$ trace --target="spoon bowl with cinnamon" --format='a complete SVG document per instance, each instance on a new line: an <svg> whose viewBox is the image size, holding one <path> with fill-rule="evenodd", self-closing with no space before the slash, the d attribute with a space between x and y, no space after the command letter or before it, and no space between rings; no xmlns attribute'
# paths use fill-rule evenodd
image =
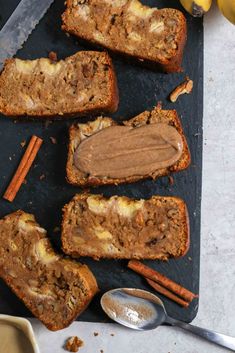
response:
<svg viewBox="0 0 235 353"><path fill-rule="evenodd" d="M155 295L147 291L133 288L117 288L104 293L101 299L101 305L103 310L111 319L124 326L137 330L152 330L163 324L168 324L172 326L176 326L188 331L205 339L216 344L235 351L235 338L209 330L192 325L172 318L168 315L162 301Z"/></svg>

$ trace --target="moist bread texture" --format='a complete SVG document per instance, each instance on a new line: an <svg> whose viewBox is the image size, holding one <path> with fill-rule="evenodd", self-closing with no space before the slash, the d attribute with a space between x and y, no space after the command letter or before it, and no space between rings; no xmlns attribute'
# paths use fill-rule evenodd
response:
<svg viewBox="0 0 235 353"><path fill-rule="evenodd" d="M83 194L78 194L63 208L62 237L62 244L64 252L74 257L85 256L89 256L95 259L104 258L129 259L153 259L166 260L170 257L177 257L185 255L188 249L189 243L189 229L187 208L183 200L175 197L166 197L154 196L148 200L135 200L125 197L113 196L110 198L106 198L101 195Z"/></svg>
<svg viewBox="0 0 235 353"><path fill-rule="evenodd" d="M180 121L175 110L162 110L160 104L151 111L146 111L131 119L120 124L118 124L110 118L106 117L99 117L94 121L83 124L75 124L70 127L69 136L69 147L67 165L67 179L70 184L81 186L128 183L147 178L155 178L185 169L190 163L190 154ZM177 133L177 139L180 139L181 149L181 153L176 161L171 160L171 164L166 165L158 164L160 167L149 172L143 170L135 175L134 171L130 176L125 175L117 178L106 175L98 176L87 173L79 167L80 159L78 158L83 142L92 137L97 137L99 133L113 126L122 126L129 127L133 133L137 132L137 129L141 127L149 127L149 125L155 126L164 126L173 130ZM149 141L145 140L145 133L140 136L142 143L137 138L136 145L131 146L137 151L130 157L130 164L133 163L133 158L136 158L136 165L139 169L145 162L145 155L142 156L143 152L143 148L150 148L156 136L152 135ZM104 141L99 141L99 145L107 148L107 155L103 157L103 161L109 154L113 152L104 136ZM120 164L124 159L128 161L126 154L130 152L130 147L126 147L126 151L120 149L120 156L119 160ZM101 167L101 153L97 148L97 164ZM160 148L164 141L159 141L159 151L161 152ZM110 171L111 174L115 168L115 164ZM96 148L93 148L93 154L96 154ZM107 167L111 165L111 160L107 163ZM128 168L123 163L123 169ZM120 143L122 146L122 140L119 139ZM85 156L90 157L88 152ZM113 140L116 137L114 132ZM148 143L149 147L144 147ZM159 152L154 151L155 155ZM113 157L112 162L116 160ZM116 150L116 155L119 153ZM151 150L149 154L151 157ZM144 160L140 161L142 157Z"/></svg>
<svg viewBox="0 0 235 353"><path fill-rule="evenodd" d="M142 5L140 1L136 0L66 0L67 7L62 16L63 23L62 29L83 39L104 47L110 50L129 57L134 58L141 62L166 72L177 72L182 71L180 67L186 38L186 20L183 14L179 10L167 8L163 9L152 8Z"/></svg>
<svg viewBox="0 0 235 353"><path fill-rule="evenodd" d="M0 113L9 116L53 117L66 117L109 112L111 113L117 110L119 98L115 75L111 60L107 53L90 51L81 51L63 60L55 61L48 58L42 58L30 61L31 60L12 59L6 60L4 67L0 75Z"/></svg>
<svg viewBox="0 0 235 353"><path fill-rule="evenodd" d="M59 330L68 326L88 305L91 300L98 290L96 281L93 275L87 267L74 261L64 258L54 252L46 235L46 231L37 224L33 215L21 211L17 211L0 220L0 276L12 290L23 302L32 313L50 330Z"/></svg>

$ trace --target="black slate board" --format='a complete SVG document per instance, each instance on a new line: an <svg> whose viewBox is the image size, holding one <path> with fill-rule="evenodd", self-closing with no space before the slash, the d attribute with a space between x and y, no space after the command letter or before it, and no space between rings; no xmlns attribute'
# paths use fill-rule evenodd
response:
<svg viewBox="0 0 235 353"><path fill-rule="evenodd" d="M139 66L134 66L125 62L120 58L114 58L114 65L117 73L120 92L120 104L118 112L114 116L117 120L128 119L145 110L150 109L159 101L163 101L163 108L176 109L182 118L182 122L191 152L192 164L187 170L174 175L174 184L170 185L168 177L164 177L157 181L148 180L129 185L99 187L91 191L109 196L115 194L138 198L148 198L155 194L181 196L186 202L189 209L191 232L191 243L189 251L184 258L176 260L172 259L167 262L145 261L152 267L158 270L198 294L199 289L200 218L201 188L202 154L203 46L203 24L201 19L195 19L186 14L188 26L188 38L183 61L184 73L178 74L163 74L150 71ZM13 204L0 198L0 217L19 209L34 213L40 225L46 228L55 247L59 249L60 234L53 232L54 228L60 225L62 206L70 200L74 194L81 191L65 182L65 170L68 136L68 128L72 121L55 121L47 126L44 122L27 121L15 122L1 115L0 124L0 194L3 194L23 153L20 143L24 140L29 141L31 135L35 134L43 138L44 142L33 167L27 177L27 184L22 186ZM67 37L60 29L61 22L60 16L64 8L64 0L56 0L17 55L21 58L30 59L46 56L52 50L58 53L59 58L63 58L72 54L78 50L93 48L88 45L82 47L74 37ZM127 261L107 261L103 260L99 262L89 259L82 259L90 266L96 277L102 294L106 290L117 287L134 287L148 290L150 289L140 277L126 268ZM13 315L31 316L31 314L1 280L0 282L0 312ZM198 303L195 299L188 309L183 309L163 297L168 313L173 317L189 322L195 317L198 309ZM192 95L182 96L177 103L173 104L167 100L168 95L175 86L182 82L186 75L194 80L194 87ZM87 310L80 316L79 320L101 322L108 321L100 308L98 295ZM0 29L20 0L0 0ZM180 7L176 1L153 1L142 1L151 6L157 6ZM50 140L50 136L55 137L58 143L53 145ZM89 120L80 117L79 121ZM46 178L40 180L42 173Z"/></svg>

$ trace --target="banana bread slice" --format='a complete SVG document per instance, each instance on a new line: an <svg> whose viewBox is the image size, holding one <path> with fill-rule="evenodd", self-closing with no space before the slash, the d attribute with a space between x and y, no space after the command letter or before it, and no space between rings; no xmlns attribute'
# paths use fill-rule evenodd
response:
<svg viewBox="0 0 235 353"><path fill-rule="evenodd" d="M155 259L166 260L170 257L177 257L182 256L187 252L189 245L189 234L188 215L187 208L183 200L176 197L166 197L154 196L148 200L135 200L125 197L113 196L110 198L106 198L101 195L83 194L79 194L74 197L71 202L66 205L63 210L62 235L62 244L64 252L75 257L84 256L89 256L96 259L103 258L134 259Z"/></svg>
<svg viewBox="0 0 235 353"><path fill-rule="evenodd" d="M46 235L46 231L37 224L33 215L28 214L22 211L17 211L0 220L0 276L13 291L24 303L33 314L50 330L59 330L68 326L88 305L91 300L98 290L96 281L93 275L87 267L76 262L62 257L54 252Z"/></svg>
<svg viewBox="0 0 235 353"><path fill-rule="evenodd" d="M165 72L179 72L186 38L186 21L184 16L179 10L167 8L163 9L152 8L142 5L140 1L136 0L66 0L67 7L62 16L63 23L62 29L81 38L102 46L110 50L126 56L134 58L151 66L155 66L159 69Z"/></svg>
<svg viewBox="0 0 235 353"><path fill-rule="evenodd" d="M190 163L190 154L186 139L183 133L182 127L176 111L174 110L162 110L160 104L151 111L146 111L128 121L118 124L110 118L106 118L99 117L94 121L83 124L75 124L70 127L69 147L67 165L67 179L69 183L80 186L95 185L128 183L147 178L155 178L185 169Z"/></svg>
<svg viewBox="0 0 235 353"><path fill-rule="evenodd" d="M11 59L7 60L3 69L0 75L0 113L9 116L54 117L73 116L102 113L107 112L111 113L117 110L118 102L118 92L115 73L110 58L106 52L81 51L63 60L55 61L48 58L42 58L30 61L30 60Z"/></svg>

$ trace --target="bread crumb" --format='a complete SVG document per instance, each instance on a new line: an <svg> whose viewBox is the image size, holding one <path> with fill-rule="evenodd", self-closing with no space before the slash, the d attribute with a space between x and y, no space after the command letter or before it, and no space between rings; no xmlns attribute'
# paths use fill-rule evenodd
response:
<svg viewBox="0 0 235 353"><path fill-rule="evenodd" d="M11 155L9 158L10 162L12 159Z"/></svg>
<svg viewBox="0 0 235 353"><path fill-rule="evenodd" d="M60 227L56 226L55 228L54 226L53 232L60 232Z"/></svg>
<svg viewBox="0 0 235 353"><path fill-rule="evenodd" d="M49 128L48 127L52 122L53 121L47 120L46 120L45 124L45 128Z"/></svg>
<svg viewBox="0 0 235 353"><path fill-rule="evenodd" d="M56 62L58 60L57 55L57 53L53 51L49 52L48 56L51 61L55 61Z"/></svg>
<svg viewBox="0 0 235 353"><path fill-rule="evenodd" d="M41 180L43 180L45 178L45 174L43 174L38 178Z"/></svg>
<svg viewBox="0 0 235 353"><path fill-rule="evenodd" d="M191 261L192 261L192 259L189 255L188 260Z"/></svg>
<svg viewBox="0 0 235 353"><path fill-rule="evenodd" d="M24 148L26 144L26 140L23 140L20 144L22 148Z"/></svg>
<svg viewBox="0 0 235 353"><path fill-rule="evenodd" d="M27 180L25 178L23 181L24 186L25 185L27 184Z"/></svg>
<svg viewBox="0 0 235 353"><path fill-rule="evenodd" d="M191 80L187 77L185 81L178 86L171 92L170 97L169 97L171 102L176 102L176 101L180 95L185 94L190 94L193 88L193 81Z"/></svg>
<svg viewBox="0 0 235 353"><path fill-rule="evenodd" d="M174 180L173 176L168 176L169 184L172 185L174 184Z"/></svg>
<svg viewBox="0 0 235 353"><path fill-rule="evenodd" d="M57 142L56 138L52 137L50 137L50 139L53 144L57 144Z"/></svg>
<svg viewBox="0 0 235 353"><path fill-rule="evenodd" d="M98 336L98 332L94 332L94 334L93 332L94 336Z"/></svg>
<svg viewBox="0 0 235 353"><path fill-rule="evenodd" d="M84 345L83 341L76 336L73 336L68 339L67 340L65 345L65 349L71 352L78 352L79 348L83 346Z"/></svg>

